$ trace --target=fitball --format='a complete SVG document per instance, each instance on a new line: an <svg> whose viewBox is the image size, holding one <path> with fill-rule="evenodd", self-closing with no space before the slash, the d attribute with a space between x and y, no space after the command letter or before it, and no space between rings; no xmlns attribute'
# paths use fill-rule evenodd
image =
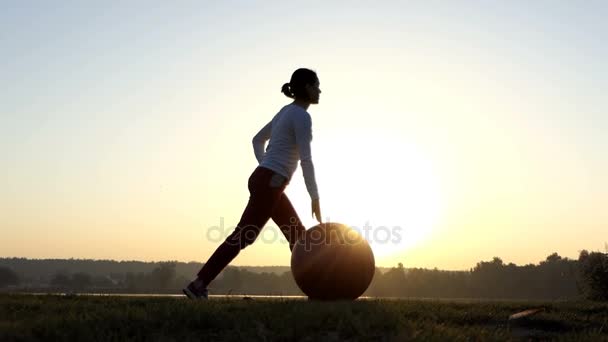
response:
<svg viewBox="0 0 608 342"><path fill-rule="evenodd" d="M296 284L311 300L354 300L363 294L371 282L375 271L375 261L373 253L368 243L358 232L343 224L337 223L322 223L307 230L295 244L292 250L291 261L291 268Z"/></svg>

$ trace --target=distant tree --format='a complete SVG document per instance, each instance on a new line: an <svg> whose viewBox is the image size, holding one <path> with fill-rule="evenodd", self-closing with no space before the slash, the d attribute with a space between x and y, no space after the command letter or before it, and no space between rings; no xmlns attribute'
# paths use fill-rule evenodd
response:
<svg viewBox="0 0 608 342"><path fill-rule="evenodd" d="M56 272L51 279L51 285L58 288L69 288L71 284L70 278L66 273L62 272Z"/></svg>
<svg viewBox="0 0 608 342"><path fill-rule="evenodd" d="M91 285L92 287L101 288L109 288L116 287L116 285L110 276L96 276L91 278Z"/></svg>
<svg viewBox="0 0 608 342"><path fill-rule="evenodd" d="M168 262L170 263L161 263L161 265L153 270L150 274L151 282L153 284L159 289L167 289L173 282L176 276L175 263Z"/></svg>
<svg viewBox="0 0 608 342"><path fill-rule="evenodd" d="M383 274L380 268L376 267L372 280L367 290L363 295L370 296L385 296L386 294L385 282L383 280Z"/></svg>
<svg viewBox="0 0 608 342"><path fill-rule="evenodd" d="M402 264L392 268L383 267L377 268L373 279L365 295L378 296L435 297L454 298L470 297L548 300L578 298L584 288L586 293L608 282L588 275L587 279L595 279L597 286L593 287L583 278L579 260L570 260L553 252L538 263L519 266L496 257L479 263L468 271L444 271L436 269L411 268L406 270ZM182 287L189 282L200 267L201 263L154 262L66 259L48 259L0 258L0 266L19 271L21 282L30 284L34 287L51 282L53 287L75 291L77 286L87 288L86 276L82 277L75 274L82 272L91 276L90 286L99 290L124 291L135 293L168 292L180 293ZM289 267L248 268L229 266L211 286L213 293L282 294L303 294L295 283ZM581 252L582 260L589 257L589 252Z"/></svg>
<svg viewBox="0 0 608 342"><path fill-rule="evenodd" d="M280 287L283 294L288 294L303 295L303 293L297 285L291 271L287 271L282 273L279 277Z"/></svg>
<svg viewBox="0 0 608 342"><path fill-rule="evenodd" d="M392 268L384 274L383 280L386 282L386 286L391 296L402 296L405 288L406 280L405 269L402 263L398 263L398 266Z"/></svg>
<svg viewBox="0 0 608 342"><path fill-rule="evenodd" d="M393 267L383 273L379 268L375 268L375 272L368 290L363 294L367 296L380 296L395 297L405 295L407 290L406 286L406 275L405 269L402 263L398 263L397 267Z"/></svg>
<svg viewBox="0 0 608 342"><path fill-rule="evenodd" d="M493 257L492 261L485 262L485 261L478 262L476 266L471 273L473 290L475 291L476 296L489 298L491 297L508 298L509 287L507 281L507 274L505 271L506 267L500 257Z"/></svg>
<svg viewBox="0 0 608 342"><path fill-rule="evenodd" d="M608 301L608 255L600 252L592 252L590 253L585 250L580 252L579 259L579 266L583 283L583 290L585 294L589 299L595 300Z"/></svg>
<svg viewBox="0 0 608 342"><path fill-rule="evenodd" d="M245 283L243 279L242 271L235 267L228 267L222 271L222 276L216 283L216 287L222 289L227 292L233 292L240 291L242 287Z"/></svg>
<svg viewBox="0 0 608 342"><path fill-rule="evenodd" d="M562 257L557 254L559 253L554 253L548 256L547 257L545 262L549 263L552 262L557 262L563 259L562 258Z"/></svg>
<svg viewBox="0 0 608 342"><path fill-rule="evenodd" d="M91 286L92 282L92 278L89 274L82 272L77 272L72 275L70 284L73 289L79 290L83 290Z"/></svg>
<svg viewBox="0 0 608 342"><path fill-rule="evenodd" d="M180 275L175 278L173 287L176 288L180 289L182 288L189 283L192 279L192 277L187 277L183 275Z"/></svg>
<svg viewBox="0 0 608 342"><path fill-rule="evenodd" d="M151 287L149 283L146 279L145 273L141 272L133 273L135 272L127 272L125 278L124 284L129 291L134 291L148 289Z"/></svg>
<svg viewBox="0 0 608 342"><path fill-rule="evenodd" d="M16 272L14 272L11 268L5 267L0 267L0 288L9 286L10 285L18 285L19 283L19 277Z"/></svg>

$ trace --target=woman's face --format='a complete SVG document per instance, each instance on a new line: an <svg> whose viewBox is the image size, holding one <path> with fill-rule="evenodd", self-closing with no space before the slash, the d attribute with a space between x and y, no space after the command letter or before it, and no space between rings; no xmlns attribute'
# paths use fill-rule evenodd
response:
<svg viewBox="0 0 608 342"><path fill-rule="evenodd" d="M306 90L308 94L310 101L311 104L318 104L321 92L320 88L320 82L317 80L314 85L310 85L310 84L306 85Z"/></svg>

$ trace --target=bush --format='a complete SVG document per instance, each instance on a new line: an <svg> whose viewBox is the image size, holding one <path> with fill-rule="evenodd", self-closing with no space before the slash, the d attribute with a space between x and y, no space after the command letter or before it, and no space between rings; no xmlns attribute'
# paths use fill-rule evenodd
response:
<svg viewBox="0 0 608 342"><path fill-rule="evenodd" d="M608 255L600 252L592 252L590 253L585 250L582 250L579 256L579 265L583 282L583 290L587 298L593 300L608 301Z"/></svg>
<svg viewBox="0 0 608 342"><path fill-rule="evenodd" d="M11 268L5 267L0 267L0 288L5 287L11 285L18 285L19 283L19 278L17 274Z"/></svg>

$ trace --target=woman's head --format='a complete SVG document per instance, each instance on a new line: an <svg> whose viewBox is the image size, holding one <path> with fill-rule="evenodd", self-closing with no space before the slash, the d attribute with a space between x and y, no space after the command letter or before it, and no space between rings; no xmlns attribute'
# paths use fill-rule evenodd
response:
<svg viewBox="0 0 608 342"><path fill-rule="evenodd" d="M281 90L287 97L314 104L318 104L321 91L319 88L320 84L316 73L309 69L301 68L298 69L292 74L290 82L284 84Z"/></svg>

